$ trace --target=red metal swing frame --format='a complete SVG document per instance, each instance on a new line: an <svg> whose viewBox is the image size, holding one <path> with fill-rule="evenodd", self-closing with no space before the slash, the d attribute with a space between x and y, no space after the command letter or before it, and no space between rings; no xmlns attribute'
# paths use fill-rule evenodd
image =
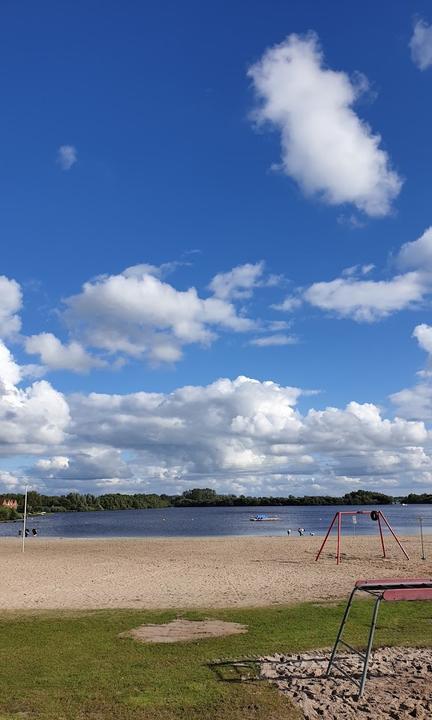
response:
<svg viewBox="0 0 432 720"><path fill-rule="evenodd" d="M332 529L337 521L337 549L336 560L337 564L340 564L341 541L342 521L342 515L349 515L354 516L364 514L369 515L373 521L373 514L375 514L379 529L381 543L383 554L383 558L386 558L386 552L383 532L382 523L386 525L400 549L409 561L409 557L397 536L396 535L387 519L381 510L372 511L368 510L359 510L355 511L337 511L332 520L326 535L315 559L317 562L328 539Z"/></svg>

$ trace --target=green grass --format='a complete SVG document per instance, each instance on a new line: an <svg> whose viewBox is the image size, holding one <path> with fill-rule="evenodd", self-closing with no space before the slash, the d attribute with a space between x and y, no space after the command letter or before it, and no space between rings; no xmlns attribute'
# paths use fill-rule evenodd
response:
<svg viewBox="0 0 432 720"><path fill-rule="evenodd" d="M129 639L118 639L118 633L146 622L166 622L178 616L178 612L104 611L80 613L3 614L0 619L0 720L217 720L295 720L300 717L287 700L264 682L223 682L208 664L222 658L240 658L276 652L290 652L332 645L341 615L342 605L301 604L296 606L181 613L183 618L198 619L213 617L248 624L249 632L243 635L168 645L143 645ZM399 644L423 646L432 644L431 604L425 603L400 603L381 607L376 644ZM364 644L371 607L370 602L361 602L353 609L350 639L355 644Z"/></svg>

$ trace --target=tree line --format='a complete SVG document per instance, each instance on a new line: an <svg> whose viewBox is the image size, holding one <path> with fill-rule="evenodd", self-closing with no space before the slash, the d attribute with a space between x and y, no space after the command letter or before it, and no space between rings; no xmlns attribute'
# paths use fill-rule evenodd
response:
<svg viewBox="0 0 432 720"><path fill-rule="evenodd" d="M127 494L113 493L98 495L73 492L61 496L41 494L35 491L28 491L28 513L75 512L180 507L239 506L263 507L269 506L350 505L385 505L397 502L409 504L416 503L432 504L432 495L426 494L418 495L411 493L405 497L396 497L373 491L357 490L338 497L328 495L296 497L292 495L275 497L271 496L254 497L245 495L219 494L208 488L197 488L183 492L181 495L173 495L150 493ZM21 517L24 507L24 494L5 494L0 497L0 520L13 520ZM15 499L18 504L17 510L2 506L3 499Z"/></svg>

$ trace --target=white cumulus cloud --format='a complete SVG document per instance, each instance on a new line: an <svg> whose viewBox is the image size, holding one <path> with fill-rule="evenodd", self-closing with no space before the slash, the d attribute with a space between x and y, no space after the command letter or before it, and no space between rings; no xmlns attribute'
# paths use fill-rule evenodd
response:
<svg viewBox="0 0 432 720"><path fill-rule="evenodd" d="M85 373L94 367L102 367L105 363L99 359L92 356L76 341L72 341L66 345L61 342L56 336L51 333L42 333L40 334L31 336L25 339L25 349L28 354L38 354L42 363L48 368L52 370L58 370L65 369L80 373Z"/></svg>
<svg viewBox="0 0 432 720"><path fill-rule="evenodd" d="M22 375L20 366L15 361L10 351L0 339L0 388L8 389L13 386L19 383Z"/></svg>
<svg viewBox="0 0 432 720"><path fill-rule="evenodd" d="M44 447L62 442L65 438L66 430L70 420L68 404L61 393L57 391L46 381L38 381L23 389L16 387L16 383L20 380L20 370L9 351L0 342L0 450L2 454L10 454L14 452L35 452Z"/></svg>
<svg viewBox="0 0 432 720"><path fill-rule="evenodd" d="M428 354L432 355L432 327L424 323L415 327L413 332L413 336L418 340L419 346L425 350Z"/></svg>
<svg viewBox="0 0 432 720"><path fill-rule="evenodd" d="M14 280L0 275L0 337L6 338L19 332L21 325L21 321L18 313L22 306L22 293L19 284Z"/></svg>
<svg viewBox="0 0 432 720"><path fill-rule="evenodd" d="M147 266L139 265L117 275L102 276L84 284L80 294L67 298L65 318L72 332L77 333L85 346L97 348L110 353L122 353L134 357L145 357L156 362L174 362L182 356L182 346L193 343L208 345L216 338L218 331L246 332L254 328L255 322L238 314L232 303L218 297L201 298L194 286L183 292L149 272Z"/></svg>
<svg viewBox="0 0 432 720"><path fill-rule="evenodd" d="M123 460L121 452L115 449L89 447L82 451L73 451L67 456L55 456L39 459L30 470L29 475L44 481L46 486L62 487L67 490L68 483L72 483L76 487L81 487L85 493L89 482L99 483L101 481L121 480L131 478L133 473L131 467Z"/></svg>
<svg viewBox="0 0 432 720"><path fill-rule="evenodd" d="M400 272L389 279L379 280L363 279L374 269L373 265L354 266L341 272L341 276L330 281L316 282L304 289L297 289L297 295L290 295L281 303L272 307L282 311L293 311L303 302L345 318L351 318L359 322L374 322L399 311L418 307L432 292L432 228L428 228L419 239L403 245L394 260L396 266Z"/></svg>
<svg viewBox="0 0 432 720"><path fill-rule="evenodd" d="M68 457L62 456L54 456L50 458L44 458L37 461L34 468L38 471L46 473L53 473L57 474L58 472L68 470L70 461Z"/></svg>
<svg viewBox="0 0 432 720"><path fill-rule="evenodd" d="M426 421L432 420L432 386L428 383L420 383L412 387L404 389L390 395L391 400L396 409L397 413L403 417L414 419L420 419Z"/></svg>
<svg viewBox="0 0 432 720"><path fill-rule="evenodd" d="M398 267L402 270L416 270L424 272L432 272L432 227L428 227L424 232L417 240L405 243L401 248L397 256L396 260Z"/></svg>
<svg viewBox="0 0 432 720"><path fill-rule="evenodd" d="M22 491L22 487L19 486L23 484L21 480L9 471L0 471L0 492L11 493L18 492Z"/></svg>
<svg viewBox="0 0 432 720"><path fill-rule="evenodd" d="M422 422L385 418L375 404L350 402L344 409L331 407L302 415L295 406L302 393L300 389L239 376L236 380L222 379L205 386L186 386L167 394L142 392L128 395L75 395L70 400L76 444L105 447L133 454L130 463L134 477L114 480L117 487L130 488L145 483L154 488L171 492L202 484L229 492L240 485L245 491L257 494L273 491L278 493L305 492L312 481L328 491L340 492L334 477L362 478L362 485L378 487L383 483L397 486L413 477L421 459L423 469L432 471L432 461L429 454L429 433ZM110 487L114 481L104 484L97 487Z"/></svg>
<svg viewBox="0 0 432 720"><path fill-rule="evenodd" d="M238 266L227 272L217 274L212 280L209 286L215 296L224 300L229 300L235 298L247 298L251 297L254 288L258 286L264 270L264 262L253 264L249 263Z"/></svg>
<svg viewBox="0 0 432 720"><path fill-rule="evenodd" d="M138 392L124 395L97 394L75 394L66 399L46 382L36 383L22 391L13 386L4 387L0 399L0 447L5 455L36 455L33 464L21 471L34 480L34 485L51 493L77 489L83 492L135 492L140 491L179 492L190 487L207 486L223 492L246 492L254 494L277 494L321 492L337 493L350 489L351 485L379 488L383 486L411 489L415 484L432 485L431 437L423 422L399 418L386 418L375 404L351 402L344 408L329 407L301 413L296 404L303 394L301 389L239 376L234 380L223 378L205 386L183 386L169 393Z"/></svg>
<svg viewBox="0 0 432 720"><path fill-rule="evenodd" d="M388 154L380 147L381 138L354 112L353 106L367 86L365 78L353 80L344 72L332 70L325 65L323 54L316 35L312 33L305 36L290 35L281 43L267 50L261 59L249 69L248 74L252 81L259 102L253 117L260 124L269 123L280 131L282 151L281 170L297 182L307 195L317 194L332 206L350 202L370 216L384 216L390 212L392 202L401 189L402 181L391 167Z"/></svg>
<svg viewBox="0 0 432 720"><path fill-rule="evenodd" d="M333 311L343 317L350 317L357 321L372 322L385 317L395 312L409 307L423 298L426 289L423 280L416 272L394 277L388 281L369 281L346 278L338 278L329 282L320 282L312 284L304 293L304 299L312 305L324 310Z"/></svg>
<svg viewBox="0 0 432 720"><path fill-rule="evenodd" d="M423 323L416 326L413 331L412 336L417 340L419 347L425 351L428 355L428 362L425 370L421 370L417 374L422 380L412 387L403 389L391 395L390 398L398 413L402 417L425 420L432 420L432 384L431 380L432 376L431 366L432 354L432 326Z"/></svg>

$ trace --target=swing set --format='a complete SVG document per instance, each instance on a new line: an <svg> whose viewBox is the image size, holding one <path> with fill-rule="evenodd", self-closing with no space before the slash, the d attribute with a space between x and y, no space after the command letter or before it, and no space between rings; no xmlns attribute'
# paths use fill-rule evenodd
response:
<svg viewBox="0 0 432 720"><path fill-rule="evenodd" d="M378 523L380 537L383 554L383 558L386 558L386 552L382 522L387 527L405 557L409 560L409 557L397 536L396 535L387 519L381 510L358 510L356 511L337 511L332 520L326 535L315 559L317 561L321 554L332 530L336 522L337 530L337 545L336 562L340 565L342 525L342 516L348 515L352 516L363 515L369 515L371 520Z"/></svg>

